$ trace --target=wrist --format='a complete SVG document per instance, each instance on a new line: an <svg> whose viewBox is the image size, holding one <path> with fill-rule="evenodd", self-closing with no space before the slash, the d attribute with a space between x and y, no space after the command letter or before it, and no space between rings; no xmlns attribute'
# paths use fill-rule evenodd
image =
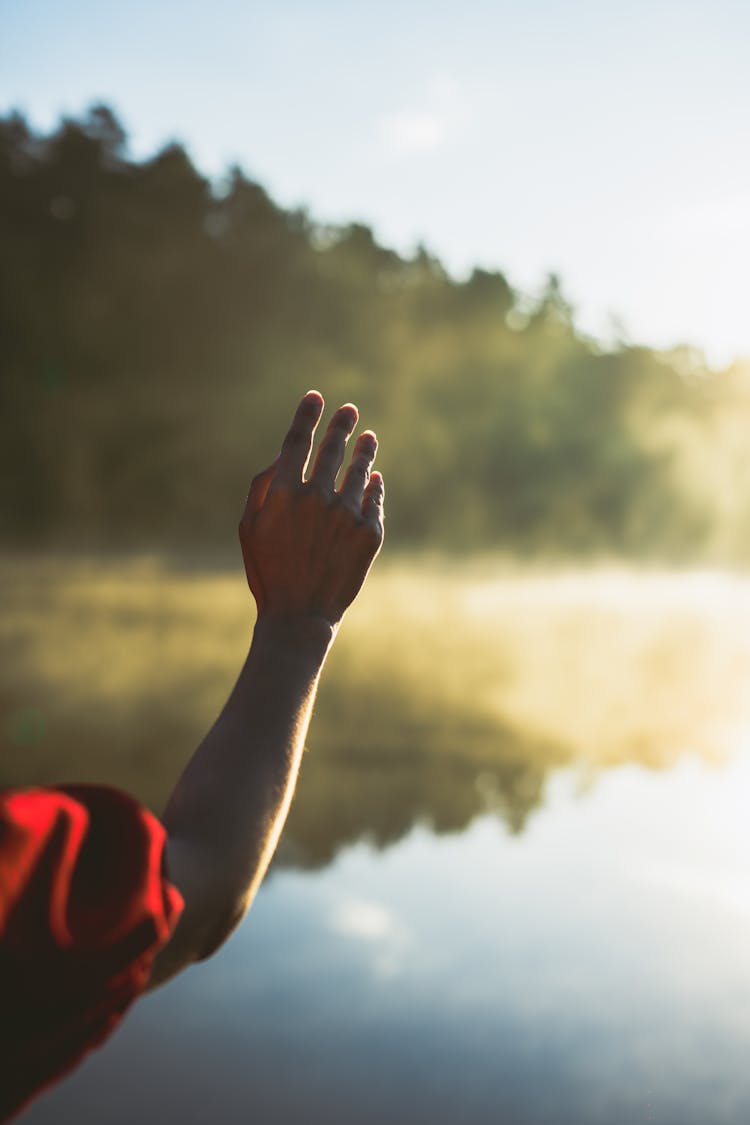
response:
<svg viewBox="0 0 750 1125"><path fill-rule="evenodd" d="M254 629L253 643L281 648L290 652L300 651L324 657L332 644L338 630L338 625L319 615L298 613L263 612L258 615Z"/></svg>

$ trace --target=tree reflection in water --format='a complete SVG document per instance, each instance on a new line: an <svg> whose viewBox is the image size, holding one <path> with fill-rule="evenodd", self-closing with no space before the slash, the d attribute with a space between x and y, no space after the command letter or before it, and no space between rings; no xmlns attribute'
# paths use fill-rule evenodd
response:
<svg viewBox="0 0 750 1125"><path fill-rule="evenodd" d="M609 575L477 577L469 566L433 570L407 562L372 576L360 610L346 621L326 669L296 797L276 864L323 867L346 845L364 839L384 849L421 822L438 834L458 832L483 812L497 815L511 833L520 833L544 799L546 779L556 768L574 766L584 782L606 766L631 761L659 770L689 750L711 759L729 751L750 722L743 685L750 681L750 592L740 580ZM121 785L159 811L180 769L221 705L243 658L249 630L247 597L235 569L207 571L147 558L127 561L39 558L0 560L0 575L10 608L0 623L0 653L6 671L0 688L1 784L12 785L87 779Z"/></svg>
<svg viewBox="0 0 750 1125"><path fill-rule="evenodd" d="M747 874L750 852L745 803L750 767L740 754L723 773L686 758L712 759L747 741L750 670L750 595L745 582L714 578L503 577L480 585L464 568L442 576L404 567L374 575L363 597L364 611L347 621L327 667L296 798L277 860L248 921L219 955L140 1004L113 1042L28 1113L35 1125L92 1119L115 1125L157 1115L191 1125L207 1118L280 1125L303 1119L343 1125L399 1121L619 1125L653 1118L669 1125L741 1124L748 1120ZM82 778L122 785L159 810L179 770L220 706L243 656L249 629L245 593L236 574L171 568L152 560L113 562L0 559L0 584L11 608L0 617L2 784L23 784ZM593 793L578 801L580 786L599 774ZM627 762L649 769L609 769Z"/></svg>

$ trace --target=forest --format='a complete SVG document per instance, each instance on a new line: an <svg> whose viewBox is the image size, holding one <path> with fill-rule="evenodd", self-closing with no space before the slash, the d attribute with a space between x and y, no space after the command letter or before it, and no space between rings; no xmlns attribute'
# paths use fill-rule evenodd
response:
<svg viewBox="0 0 750 1125"><path fill-rule="evenodd" d="M251 475L273 459L296 399L311 386L323 390L329 408L351 399L380 438L378 465L386 479L389 547L462 553L492 551L526 559L611 559L740 565L750 560L750 363L715 371L688 345L664 354L625 340L606 347L580 332L560 279L551 274L535 299L516 291L502 273L478 269L458 280L423 245L408 257L381 245L364 222L327 226L303 210L285 210L237 166L212 183L176 141L140 162L130 157L125 129L108 106L98 105L42 135L16 113L0 119L0 536L5 547L230 551Z"/></svg>

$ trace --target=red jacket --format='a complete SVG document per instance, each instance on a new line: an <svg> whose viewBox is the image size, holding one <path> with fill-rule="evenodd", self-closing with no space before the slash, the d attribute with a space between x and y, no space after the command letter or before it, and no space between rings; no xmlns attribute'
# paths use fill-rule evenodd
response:
<svg viewBox="0 0 750 1125"><path fill-rule="evenodd" d="M114 1030L128 1007L146 986L154 956L171 936L184 904L180 894L163 875L164 828L154 816L123 792L104 786L80 785L0 791L0 1122L21 1109L31 1097L76 1065L89 1050L103 1042Z"/></svg>

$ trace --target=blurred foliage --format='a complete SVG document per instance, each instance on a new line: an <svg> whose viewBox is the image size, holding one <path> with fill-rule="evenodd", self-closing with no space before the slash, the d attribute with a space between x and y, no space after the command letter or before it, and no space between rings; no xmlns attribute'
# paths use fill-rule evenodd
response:
<svg viewBox="0 0 750 1125"><path fill-rule="evenodd" d="M203 178L177 143L140 163L129 158L124 130L109 109L97 105L80 120L64 120L51 135L38 135L16 114L0 120L0 531L4 543L229 547L250 476L274 456L297 396L313 385L324 391L330 404L353 399L381 439L379 466L387 477L390 544L433 546L458 551L499 546L522 555L608 555L669 559L746 560L750 551L750 370L741 366L714 373L689 349L666 355L624 343L607 351L581 335L555 276L533 304L513 291L502 274L477 270L465 281L454 280L424 247L408 259L380 246L366 225L322 226L302 211L284 211L236 167L219 186Z"/></svg>

